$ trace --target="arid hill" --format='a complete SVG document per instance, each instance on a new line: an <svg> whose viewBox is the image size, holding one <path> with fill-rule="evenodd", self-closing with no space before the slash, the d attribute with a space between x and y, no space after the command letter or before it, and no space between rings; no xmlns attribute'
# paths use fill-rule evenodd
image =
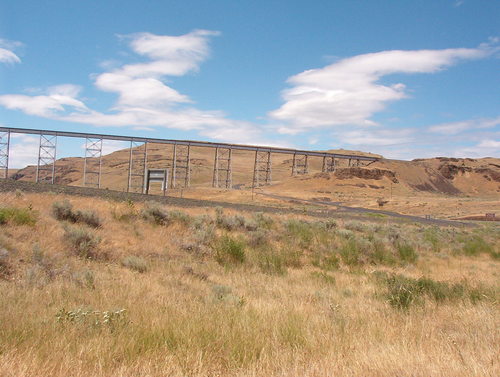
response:
<svg viewBox="0 0 500 377"><path fill-rule="evenodd" d="M274 154L271 191L280 190L297 189L297 180L301 181L300 190L291 191L303 191L333 190L342 191L343 186L351 191L360 189L378 196L383 191L392 191L392 194L417 195L421 193L436 193L456 195L500 195L500 159L496 158L468 159L446 158L442 157L409 161L390 160L382 159L367 166L348 167L346 160L341 161L336 171L331 173L321 173L322 159L318 158L309 158L309 174L295 177L291 176L292 157L288 155ZM126 188L128 171L129 149L125 149L103 156L102 161L102 187L111 189L122 190ZM210 187L212 180L214 150L205 148L192 148L191 157L191 183L193 188ZM233 187L242 189L251 187L253 172L254 153L245 151L233 151ZM71 157L59 159L56 164L56 183L72 185L82 185L84 158ZM152 144L148 150L148 168L172 168L172 146ZM15 180L35 180L36 170L35 166L29 166L11 175ZM344 154L362 153L343 150L334 150ZM365 153L371 156L381 156Z"/></svg>

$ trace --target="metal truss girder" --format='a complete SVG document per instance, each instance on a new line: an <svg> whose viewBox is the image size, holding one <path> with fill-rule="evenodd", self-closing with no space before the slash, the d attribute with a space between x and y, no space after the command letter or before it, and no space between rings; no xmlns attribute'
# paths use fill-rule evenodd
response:
<svg viewBox="0 0 500 377"><path fill-rule="evenodd" d="M325 157L327 156L323 157L323 161L322 172L334 172L336 169L336 162L334 157Z"/></svg>
<svg viewBox="0 0 500 377"><path fill-rule="evenodd" d="M48 135L40 134L40 138L38 158L36 176L36 183L40 182L44 180L49 180L53 185L55 177L55 168L57 145L57 135Z"/></svg>
<svg viewBox="0 0 500 377"><path fill-rule="evenodd" d="M129 161L129 172L127 188L127 192L144 192L145 188L145 177L147 166L147 142L138 141L130 140Z"/></svg>
<svg viewBox="0 0 500 377"><path fill-rule="evenodd" d="M253 179L253 187L257 187L270 184L271 182L271 167L272 169L271 160L271 151L261 151L257 150L255 153L254 174Z"/></svg>
<svg viewBox="0 0 500 377"><path fill-rule="evenodd" d="M217 188L221 188L232 189L232 148L223 148L217 147L215 151L215 156L213 178L213 187Z"/></svg>
<svg viewBox="0 0 500 377"><path fill-rule="evenodd" d="M188 188L190 185L190 171L191 167L190 158L190 145L174 144L173 153L172 176L171 182L172 188Z"/></svg>
<svg viewBox="0 0 500 377"><path fill-rule="evenodd" d="M292 174L293 176L307 174L308 172L308 155L304 154L302 154L294 153L293 158L292 170Z"/></svg>
<svg viewBox="0 0 500 377"><path fill-rule="evenodd" d="M10 131L0 131L0 178L4 178L4 179L8 178L8 169L9 157L10 135Z"/></svg>
<svg viewBox="0 0 500 377"><path fill-rule="evenodd" d="M0 127L0 131L9 131L13 133L38 135L42 134L68 137L81 138L89 137L92 138L100 138L108 140L145 142L152 143L176 145L188 145L198 147L209 147L214 148L219 147L230 148L234 150L261 151L269 151L273 153L287 154L288 155L296 153L305 154L318 157L331 156L340 159L356 158L362 161L376 161L381 158L356 155L347 155L343 154L313 151L261 146L223 143L217 143L201 141L187 140L160 139L156 138L146 138L127 136L85 133L61 131L42 130L38 130L22 128Z"/></svg>
<svg viewBox="0 0 500 377"><path fill-rule="evenodd" d="M85 151L84 167L83 178L83 185L88 186L100 188L101 186L102 155L102 145L103 141L102 138L97 139L93 138L86 138Z"/></svg>

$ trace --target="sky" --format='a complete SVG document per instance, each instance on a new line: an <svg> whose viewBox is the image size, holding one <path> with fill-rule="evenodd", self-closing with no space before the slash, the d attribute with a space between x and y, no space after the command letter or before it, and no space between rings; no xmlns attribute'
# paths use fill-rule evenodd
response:
<svg viewBox="0 0 500 377"><path fill-rule="evenodd" d="M500 157L500 0L474 0L369 1L347 0L324 1L222 0L200 1L129 1L17 0L0 2L0 126L13 127L279 146L310 150L347 149L378 153L388 158L409 159L440 156L461 157ZM14 164L27 163L27 157L37 153L37 137L18 135L13 140ZM59 151L63 155L84 153L80 140L78 145L69 143ZM125 146L108 142L106 152Z"/></svg>

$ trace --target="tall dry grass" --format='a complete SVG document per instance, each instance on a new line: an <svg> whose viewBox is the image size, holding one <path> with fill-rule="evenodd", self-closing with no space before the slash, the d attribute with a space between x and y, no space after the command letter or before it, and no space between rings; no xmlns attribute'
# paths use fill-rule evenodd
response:
<svg viewBox="0 0 500 377"><path fill-rule="evenodd" d="M1 193L0 206L36 210L36 224L0 224L0 249L5 250L2 258L10 270L0 280L0 376L400 376L495 376L500 374L499 361L498 260L491 250L498 252L498 228L472 230L428 228L414 225L330 222L326 225L310 219L279 216L268 219L248 214L218 214L229 217L218 226L215 211L202 209L182 210L190 215L168 214L168 225L158 225L142 216L143 205L73 197L68 198L75 209L96 212L102 227L86 229L101 240L94 252L106 257L89 259L74 253L65 237L65 224L51 216L52 204L61 198L51 195L26 194L19 196ZM461 295L438 301L424 294L404 310L391 306L382 272L417 279L423 276L434 281L476 287L484 296L475 301ZM227 239L235 239L244 258L218 258L217 253L227 252ZM464 248L468 241L479 237L489 246L471 256ZM411 245L418 257L411 262L399 256L398 247L403 241ZM140 272L125 260L141 260L148 267ZM103 313L124 310L118 319L104 320ZM74 317L57 320L62 309ZM380 244L393 259L381 258ZM200 244L198 248L185 248L186 242ZM338 255L337 263L326 263L333 256ZM174 209L162 208L167 214Z"/></svg>

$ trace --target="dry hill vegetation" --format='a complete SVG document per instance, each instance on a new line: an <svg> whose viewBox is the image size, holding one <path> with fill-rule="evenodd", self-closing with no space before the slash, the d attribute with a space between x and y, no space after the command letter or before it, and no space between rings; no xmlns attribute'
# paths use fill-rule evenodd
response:
<svg viewBox="0 0 500 377"><path fill-rule="evenodd" d="M338 170L333 173L321 173L323 159L311 157L309 161L309 174L291 178L292 155L272 154L272 185L264 188L265 192L305 199L319 198L352 206L377 209L381 200L385 202L384 209L401 213L421 216L430 215L442 218L452 218L482 215L500 210L500 158L471 159L439 158L409 161L383 160L364 166L349 167L346 159L338 161ZM214 149L193 147L191 153L191 188L181 193L186 197L248 203L252 200L251 186L255 153L247 151L233 151L233 185L236 190L228 191L211 189L214 157ZM114 190L126 190L130 149L123 149L103 157L102 187ZM82 186L84 159L72 157L57 160L55 183ZM172 146L155 144L148 144L148 168L172 168ZM10 175L16 180L35 181L36 167L29 166ZM366 153L341 150L332 152L366 154ZM179 191L171 190L169 195L181 195ZM270 200L262 196L259 200L265 202Z"/></svg>
<svg viewBox="0 0 500 377"><path fill-rule="evenodd" d="M498 355L499 333L499 276L500 228L494 223L472 227L435 227L399 222L375 215L365 221L321 220L300 216L241 213L199 208L181 210L150 203L119 202L48 194L28 194L20 191L0 194L0 376L444 376L499 376L500 370Z"/></svg>

